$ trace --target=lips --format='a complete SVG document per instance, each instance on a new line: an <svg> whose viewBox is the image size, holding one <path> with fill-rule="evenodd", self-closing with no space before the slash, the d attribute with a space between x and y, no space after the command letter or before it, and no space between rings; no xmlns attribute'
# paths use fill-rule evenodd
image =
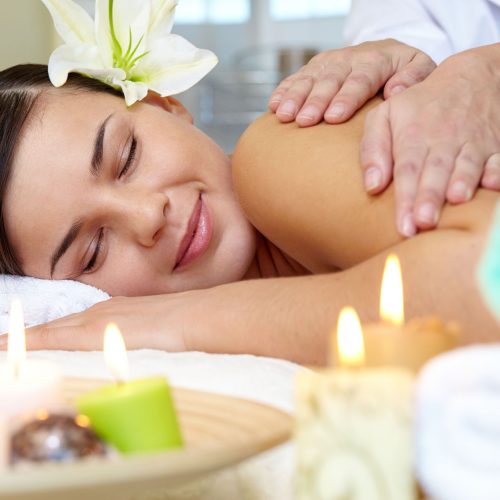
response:
<svg viewBox="0 0 500 500"><path fill-rule="evenodd" d="M196 260L204 254L208 247L212 236L212 224L207 207L201 196L196 204L189 220L185 234L181 241L177 255L176 262L174 269L178 269L186 266Z"/></svg>

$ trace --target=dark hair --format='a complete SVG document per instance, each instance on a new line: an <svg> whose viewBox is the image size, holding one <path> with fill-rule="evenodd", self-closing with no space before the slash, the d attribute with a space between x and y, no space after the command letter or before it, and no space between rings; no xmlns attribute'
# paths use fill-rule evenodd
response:
<svg viewBox="0 0 500 500"><path fill-rule="evenodd" d="M8 240L5 226L4 199L12 169L12 165L18 141L23 128L39 97L46 90L53 88L48 77L48 69L47 65L31 64L22 64L0 71L0 270L0 274L24 275L22 268ZM99 81L77 74L70 74L67 82L64 87L76 90L95 92L103 92L118 96L122 96L121 92Z"/></svg>

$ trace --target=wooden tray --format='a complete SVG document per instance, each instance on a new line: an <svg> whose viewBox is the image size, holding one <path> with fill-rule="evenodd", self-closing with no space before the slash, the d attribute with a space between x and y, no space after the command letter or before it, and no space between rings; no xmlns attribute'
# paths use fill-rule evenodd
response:
<svg viewBox="0 0 500 500"><path fill-rule="evenodd" d="M175 486L191 481L209 473L237 463L288 440L291 433L291 417L277 409L251 401L198 391L174 388L174 398L185 443L184 449L150 454L121 456L110 458L95 458L68 464L50 463L33 466L28 469L8 471L0 475L0 499L17 500L76 500L105 498L107 500L128 498L143 491ZM66 379L66 395L70 401L80 394L96 387L104 382L81 379Z"/></svg>

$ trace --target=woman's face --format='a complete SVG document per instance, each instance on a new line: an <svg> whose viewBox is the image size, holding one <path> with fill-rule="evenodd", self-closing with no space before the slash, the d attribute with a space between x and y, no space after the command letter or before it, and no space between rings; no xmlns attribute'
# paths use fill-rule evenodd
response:
<svg viewBox="0 0 500 500"><path fill-rule="evenodd" d="M103 93L59 91L53 90L42 96L24 131L17 150L4 206L7 234L24 272L33 277L76 280L98 287L113 295L142 295L173 292L206 287L241 279L251 264L255 250L255 232L246 219L233 194L229 161L219 147L191 124L180 105L172 101L158 100L155 104L139 103L127 110L122 99Z"/></svg>

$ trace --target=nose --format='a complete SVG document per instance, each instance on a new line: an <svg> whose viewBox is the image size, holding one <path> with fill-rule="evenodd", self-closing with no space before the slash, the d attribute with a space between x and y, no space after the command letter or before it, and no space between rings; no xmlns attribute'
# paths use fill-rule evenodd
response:
<svg viewBox="0 0 500 500"><path fill-rule="evenodd" d="M169 201L168 197L165 193L145 191L145 192L130 191L118 199L114 205L116 217L119 225L128 236L133 238L140 244L146 247L150 247L154 245L158 239L161 229L165 226L166 220L166 211Z"/></svg>

